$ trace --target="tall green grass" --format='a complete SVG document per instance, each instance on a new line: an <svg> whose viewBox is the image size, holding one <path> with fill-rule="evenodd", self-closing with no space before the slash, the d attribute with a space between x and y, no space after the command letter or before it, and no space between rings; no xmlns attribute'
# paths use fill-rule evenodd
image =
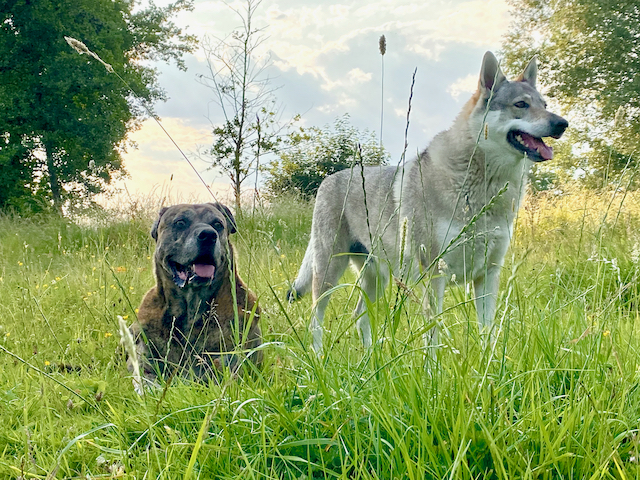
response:
<svg viewBox="0 0 640 480"><path fill-rule="evenodd" d="M284 297L302 259L310 233L311 205L288 199L246 214L240 221L236 247L241 275L258 294L263 311L262 328L267 345L265 365L259 374L208 385L175 379L169 387L136 396L119 343L117 315L132 321L142 296L154 283L150 257L154 248L148 232L154 214L147 209L76 223L49 217L27 219L0 216L0 478L255 479L360 478L364 479L487 478L638 478L640 402L639 313L640 196L574 191L561 196L541 195L526 200L503 274L498 314L499 338L494 349L483 349L477 330L471 294L462 287L449 289L441 321L446 325L436 357L424 352L421 335L427 327L410 287L393 283L371 311L376 343L368 352L361 347L351 313L359 294L353 273L337 288L325 318L327 355L318 359L309 349L310 298L288 306Z"/></svg>

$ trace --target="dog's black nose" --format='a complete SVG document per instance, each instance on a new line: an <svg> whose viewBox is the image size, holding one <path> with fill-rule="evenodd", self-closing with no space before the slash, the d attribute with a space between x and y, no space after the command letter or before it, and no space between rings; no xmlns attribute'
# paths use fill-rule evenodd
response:
<svg viewBox="0 0 640 480"><path fill-rule="evenodd" d="M567 120L559 116L555 115L551 123L551 136L554 138L560 138L568 126L569 124Z"/></svg>
<svg viewBox="0 0 640 480"><path fill-rule="evenodd" d="M211 242L215 241L217 237L217 233L213 227L209 226L205 226L207 227L203 227L197 234L197 237L199 241L204 242Z"/></svg>

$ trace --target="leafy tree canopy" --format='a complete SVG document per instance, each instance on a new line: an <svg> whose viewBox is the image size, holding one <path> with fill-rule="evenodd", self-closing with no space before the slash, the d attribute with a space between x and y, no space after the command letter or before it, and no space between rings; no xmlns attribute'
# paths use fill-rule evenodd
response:
<svg viewBox="0 0 640 480"><path fill-rule="evenodd" d="M127 134L138 126L146 109L165 97L158 84L156 70L142 63L147 60L175 61L183 69L182 55L194 48L195 38L184 34L170 20L175 13L192 5L186 0L180 0L163 9L151 4L145 8L130 0L0 0L0 179L0 209L11 207L35 209L53 204L60 212L64 203L75 204L88 201L107 186L115 175L124 173L121 155L127 145ZM103 65L86 55L80 55L65 42L65 35L82 41L114 69L134 89L135 97L116 75L107 72Z"/></svg>
<svg viewBox="0 0 640 480"><path fill-rule="evenodd" d="M345 114L335 120L334 124L323 127L301 128L289 134L287 141L288 147L279 150L279 158L271 164L266 183L268 195L277 196L288 193L308 198L314 197L323 179L327 176L338 171L349 168L355 164L361 162L366 165L379 165L388 163L388 155L377 139L375 133L366 130L360 131L349 123L349 115Z"/></svg>
<svg viewBox="0 0 640 480"><path fill-rule="evenodd" d="M540 59L539 81L545 86L549 96L555 99L569 114L573 129L564 141L573 143L573 148L563 148L568 153L564 157L567 169L579 167L587 179L606 182L609 171L623 168L639 156L640 134L640 5L637 0L613 2L606 0L509 0L515 20L505 41L504 50L507 67L518 72L535 53Z"/></svg>

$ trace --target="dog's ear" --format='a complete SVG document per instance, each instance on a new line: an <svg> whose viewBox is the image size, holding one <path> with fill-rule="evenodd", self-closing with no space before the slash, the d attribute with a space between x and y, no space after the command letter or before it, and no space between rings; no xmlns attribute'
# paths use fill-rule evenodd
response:
<svg viewBox="0 0 640 480"><path fill-rule="evenodd" d="M501 69L498 60L492 52L488 51L484 54L479 81L479 87L483 93L489 93L492 89L495 93L502 83L506 81L506 78Z"/></svg>
<svg viewBox="0 0 640 480"><path fill-rule="evenodd" d="M158 227L161 219L165 212L167 211L168 207L163 207L160 211L156 220L153 225L150 233L152 238L157 241L158 237Z"/></svg>
<svg viewBox="0 0 640 480"><path fill-rule="evenodd" d="M537 77L537 69L538 71L537 62L537 56L534 56L517 79L516 80L521 82L525 82L529 84L535 88Z"/></svg>
<svg viewBox="0 0 640 480"><path fill-rule="evenodd" d="M235 219L229 208L225 205L217 202L210 204L222 212L227 222L227 228L230 234L237 233L237 228Z"/></svg>

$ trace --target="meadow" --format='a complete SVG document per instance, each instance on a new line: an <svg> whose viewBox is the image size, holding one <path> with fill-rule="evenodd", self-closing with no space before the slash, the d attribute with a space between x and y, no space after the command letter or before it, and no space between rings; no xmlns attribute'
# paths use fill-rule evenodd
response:
<svg viewBox="0 0 640 480"><path fill-rule="evenodd" d="M425 352L421 338L427 326L417 303L414 286L392 283L371 313L376 342L370 350L362 349L351 313L358 293L353 272L343 279L326 314L326 354L318 359L309 348L310 298L288 305L284 295L297 272L309 237L312 205L291 199L249 210L239 220L239 233L235 239L240 273L260 298L266 361L260 373L204 384L175 379L166 387L139 396L134 392L120 343L117 316L133 322L141 298L154 282L151 259L154 246L148 232L158 205L130 203L75 222L53 217L0 217L0 478L43 479L65 478L180 479L317 479L638 478L640 474L640 316L640 193L620 191L594 192L568 188L563 194L541 193L528 197L520 213L502 277L497 322L500 332L494 349L484 349L476 327L471 293L462 286L448 289L441 321L445 327L435 357Z"/></svg>

